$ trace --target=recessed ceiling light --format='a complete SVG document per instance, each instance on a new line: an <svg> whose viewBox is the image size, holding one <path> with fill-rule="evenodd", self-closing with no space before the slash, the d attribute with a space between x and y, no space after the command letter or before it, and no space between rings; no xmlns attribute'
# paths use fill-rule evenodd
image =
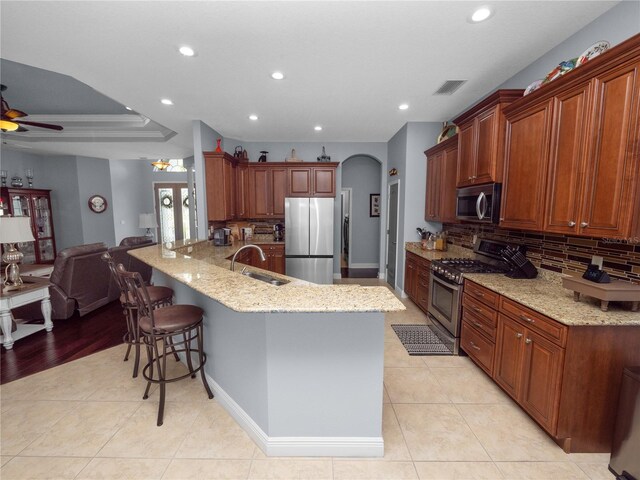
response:
<svg viewBox="0 0 640 480"><path fill-rule="evenodd" d="M125 106L125 109L129 111L133 111L131 110L133 109L127 106Z"/></svg>
<svg viewBox="0 0 640 480"><path fill-rule="evenodd" d="M493 12L492 11L489 7L485 6L483 6L474 11L474 12L471 16L471 21L476 23L481 22L487 19L491 16Z"/></svg>
<svg viewBox="0 0 640 480"><path fill-rule="evenodd" d="M322 126L318 125L314 127L315 132L316 131L320 131L322 130Z"/></svg>
<svg viewBox="0 0 640 480"><path fill-rule="evenodd" d="M397 107L401 110L407 110L409 107L409 105L405 103L401 104Z"/></svg>
<svg viewBox="0 0 640 480"><path fill-rule="evenodd" d="M282 72L276 71L271 74L271 77L276 80L281 80L284 78L284 74Z"/></svg>
<svg viewBox="0 0 640 480"><path fill-rule="evenodd" d="M186 46L183 46L179 48L179 52L184 56L191 57L195 55L195 51L190 47Z"/></svg>
<svg viewBox="0 0 640 480"><path fill-rule="evenodd" d="M162 98L164 99L161 99L161 103L165 105L173 105L173 104L172 100L166 98Z"/></svg>
<svg viewBox="0 0 640 480"><path fill-rule="evenodd" d="M257 121L258 120L258 116L254 114L250 114L252 115L249 115L249 119L253 121Z"/></svg>

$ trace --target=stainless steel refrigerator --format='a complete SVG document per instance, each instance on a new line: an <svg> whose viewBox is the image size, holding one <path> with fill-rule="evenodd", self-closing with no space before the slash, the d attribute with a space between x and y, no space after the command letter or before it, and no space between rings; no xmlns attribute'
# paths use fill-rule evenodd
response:
<svg viewBox="0 0 640 480"><path fill-rule="evenodd" d="M320 284L333 284L333 240L334 198L285 198L285 226L286 238L285 243L286 275Z"/></svg>

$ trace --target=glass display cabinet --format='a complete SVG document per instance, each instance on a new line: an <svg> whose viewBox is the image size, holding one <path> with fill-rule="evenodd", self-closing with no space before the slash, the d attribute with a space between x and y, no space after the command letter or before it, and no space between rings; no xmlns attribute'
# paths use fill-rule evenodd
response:
<svg viewBox="0 0 640 480"><path fill-rule="evenodd" d="M1 187L0 192L0 215L27 216L31 217L31 226L35 241L16 244L18 248L24 256L22 263L27 264L37 263L42 264L51 263L55 260L56 252L50 196L50 190L22 188Z"/></svg>

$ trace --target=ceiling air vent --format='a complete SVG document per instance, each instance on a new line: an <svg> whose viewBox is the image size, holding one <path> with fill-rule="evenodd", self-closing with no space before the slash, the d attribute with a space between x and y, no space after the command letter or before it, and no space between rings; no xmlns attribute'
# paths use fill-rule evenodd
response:
<svg viewBox="0 0 640 480"><path fill-rule="evenodd" d="M467 80L446 80L434 94L437 95L451 95L461 87Z"/></svg>

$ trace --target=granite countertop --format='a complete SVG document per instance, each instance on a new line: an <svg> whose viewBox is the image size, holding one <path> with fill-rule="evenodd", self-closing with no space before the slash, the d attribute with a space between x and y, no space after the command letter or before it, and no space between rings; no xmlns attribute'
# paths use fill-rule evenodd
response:
<svg viewBox="0 0 640 480"><path fill-rule="evenodd" d="M275 286L229 270L230 262L229 257L247 243L237 242L230 246L215 247L207 240L187 240L163 245L157 245L131 250L130 254L166 274L235 311L244 312L384 312L405 310L404 306L387 287L365 287L357 285L319 285L249 266L246 269L264 273L276 278L287 280L291 283L281 286ZM284 243L255 238L251 243Z"/></svg>
<svg viewBox="0 0 640 480"><path fill-rule="evenodd" d="M539 274L536 279L512 279L500 274L465 274L465 278L485 287L568 326L611 326L640 325L640 313L631 311L629 307L617 302L610 303L608 312L601 311L599 301L582 295L579 302L575 302L573 298L573 291L562 288L562 279L564 275L538 268Z"/></svg>
<svg viewBox="0 0 640 480"><path fill-rule="evenodd" d="M447 251L427 250L422 249L421 242L405 242L405 250L415 254L430 261L434 260L438 260L446 258L468 258L472 256L473 252L469 249L453 245L449 245Z"/></svg>

